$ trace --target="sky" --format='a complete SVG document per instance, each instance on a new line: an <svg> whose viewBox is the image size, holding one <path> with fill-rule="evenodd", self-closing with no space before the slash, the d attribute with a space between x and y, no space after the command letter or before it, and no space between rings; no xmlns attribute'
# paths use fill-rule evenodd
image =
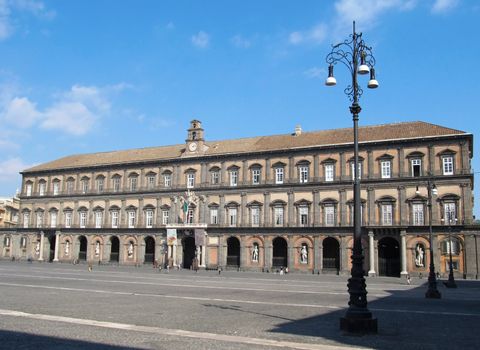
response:
<svg viewBox="0 0 480 350"><path fill-rule="evenodd" d="M332 45L347 39L352 30L352 20L375 55L378 90L366 89L367 78L361 78L360 84L365 88L361 101L360 126L420 120L465 131L476 136L480 130L477 113L480 94L478 60L480 56L480 40L477 27L480 20L480 2L476 0L301 0L215 0L162 0L72 0L66 1L0 0L0 196L12 196L21 183L20 171L31 166L73 154L167 145L184 143L190 119L202 120L206 140L214 140L291 133L298 123L306 131L352 127L348 97L342 92L349 83L347 69L336 68L337 87L333 88L324 86L327 70L326 57ZM479 174L479 142L475 139L473 169ZM480 218L478 185L475 189L475 215Z"/></svg>

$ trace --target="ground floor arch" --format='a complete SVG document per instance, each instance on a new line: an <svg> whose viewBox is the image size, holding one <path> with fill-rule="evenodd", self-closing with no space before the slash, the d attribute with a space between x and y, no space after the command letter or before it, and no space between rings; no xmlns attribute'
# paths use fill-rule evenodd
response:
<svg viewBox="0 0 480 350"><path fill-rule="evenodd" d="M400 249L399 244L397 240L391 237L385 237L380 239L378 243L378 271L380 276L384 276L399 277L401 269L400 254Z"/></svg>
<svg viewBox="0 0 480 350"><path fill-rule="evenodd" d="M48 261L50 262L54 261L55 257L56 235L51 235L48 237L49 247L49 257Z"/></svg>
<svg viewBox="0 0 480 350"><path fill-rule="evenodd" d="M115 236L112 236L110 239L110 246L111 246L109 262L119 262L120 244L119 238Z"/></svg>
<svg viewBox="0 0 480 350"><path fill-rule="evenodd" d="M145 248L144 263L147 264L153 264L155 259L155 241L153 237L150 236L146 236L144 240L145 244Z"/></svg>
<svg viewBox="0 0 480 350"><path fill-rule="evenodd" d="M322 269L328 271L339 271L340 267L340 245L337 239L332 237L328 237L323 240L322 255L323 256L322 261Z"/></svg>
<svg viewBox="0 0 480 350"><path fill-rule="evenodd" d="M276 237L272 242L272 267L277 268L283 267L287 267L288 265L288 246L287 242L284 238L280 237Z"/></svg>
<svg viewBox="0 0 480 350"><path fill-rule="evenodd" d="M183 268L190 269L192 266L193 261L196 255L196 248L195 241L194 237L190 236L188 237L184 237L182 240L183 262L182 264Z"/></svg>
<svg viewBox="0 0 480 350"><path fill-rule="evenodd" d="M84 236L80 236L78 240L79 244L78 260L81 261L86 261L87 259L87 248L88 250L87 238Z"/></svg>
<svg viewBox="0 0 480 350"><path fill-rule="evenodd" d="M237 238L232 236L227 239L227 266L234 267L239 267L240 265L240 242Z"/></svg>

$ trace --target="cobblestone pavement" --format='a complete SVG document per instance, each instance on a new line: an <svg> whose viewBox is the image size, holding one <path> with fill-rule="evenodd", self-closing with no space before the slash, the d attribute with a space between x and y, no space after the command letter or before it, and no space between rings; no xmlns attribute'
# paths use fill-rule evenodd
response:
<svg viewBox="0 0 480 350"><path fill-rule="evenodd" d="M345 314L348 297L346 290L347 276L292 274L285 275L261 273L201 271L197 272L182 270L160 271L147 267L95 266L91 272L83 265L0 262L0 349L283 349L323 349L334 350L358 348L389 349L480 349L480 341L474 329L480 324L480 281L458 281L459 289L447 289L439 282L442 300L425 299L426 280L413 280L412 285L407 285L402 278L367 278L369 308L378 319L379 335L353 336L342 334L339 330L339 318Z"/></svg>

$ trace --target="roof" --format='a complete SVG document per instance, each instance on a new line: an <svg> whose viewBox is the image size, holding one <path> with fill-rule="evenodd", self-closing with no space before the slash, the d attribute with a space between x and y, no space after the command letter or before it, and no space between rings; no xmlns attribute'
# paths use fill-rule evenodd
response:
<svg viewBox="0 0 480 350"><path fill-rule="evenodd" d="M206 141L205 144L210 148L202 155L209 156L285 150L310 147L336 145L353 143L353 128L336 129L308 132L303 132L299 135L287 134L217 141ZM173 159L180 157L185 149L185 144L178 145L154 147L87 154L72 155L32 167L23 171L23 173L41 171L131 163ZM420 121L408 122L359 127L359 142L366 142L431 137L440 136L468 134L462 131Z"/></svg>

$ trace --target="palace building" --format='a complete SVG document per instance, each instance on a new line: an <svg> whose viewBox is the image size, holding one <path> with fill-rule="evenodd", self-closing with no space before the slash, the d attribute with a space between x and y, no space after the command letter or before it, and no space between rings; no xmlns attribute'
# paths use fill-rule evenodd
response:
<svg viewBox="0 0 480 350"><path fill-rule="evenodd" d="M288 267L289 271L312 273L350 273L353 224L353 132L351 128L305 132L299 126L290 134L217 141L209 141L199 120L192 120L185 142L177 145L67 156L23 171L18 224L16 228L0 229L1 258L39 261L169 265L187 268L230 268L265 272ZM455 275L466 278L478 278L480 254L478 247L480 228L473 225L473 174L470 166L473 153L473 134L424 122L407 122L363 127L359 128L362 230L365 274L391 276L428 274L431 224L435 267L443 275L448 274L449 251L452 252Z"/></svg>

